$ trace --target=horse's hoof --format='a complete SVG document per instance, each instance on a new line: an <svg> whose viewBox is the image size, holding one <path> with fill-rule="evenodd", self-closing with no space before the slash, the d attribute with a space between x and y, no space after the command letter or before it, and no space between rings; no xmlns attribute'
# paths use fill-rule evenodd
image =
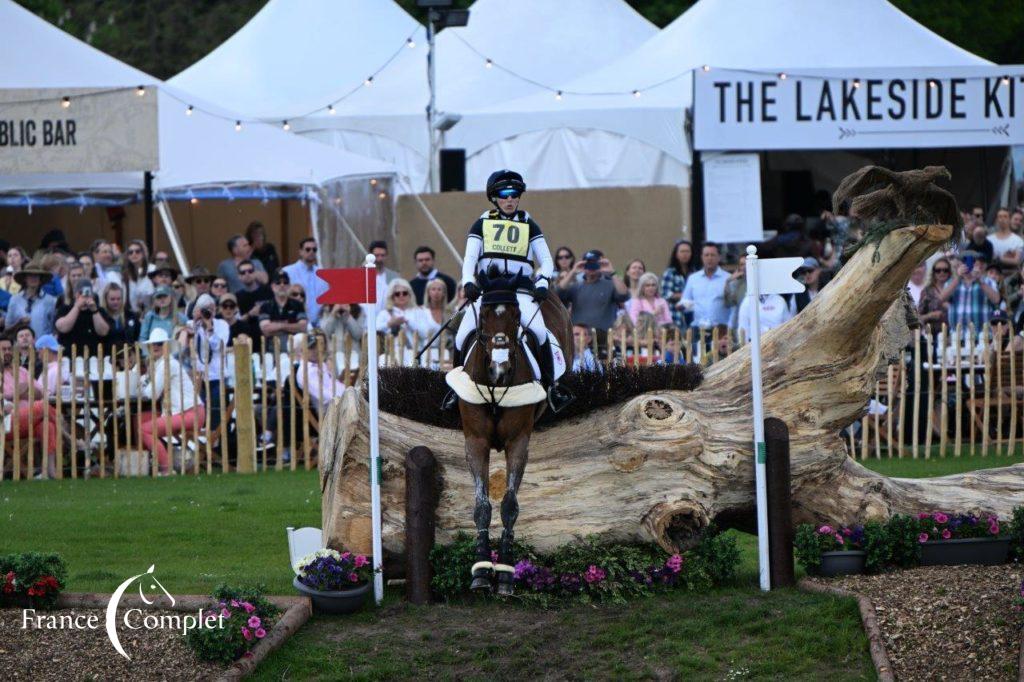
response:
<svg viewBox="0 0 1024 682"><path fill-rule="evenodd" d="M472 592L490 592L492 587L490 579L483 577L475 577L472 581L470 588Z"/></svg>
<svg viewBox="0 0 1024 682"><path fill-rule="evenodd" d="M512 583L506 582L498 582L496 593L500 596L512 596L514 593L514 588Z"/></svg>

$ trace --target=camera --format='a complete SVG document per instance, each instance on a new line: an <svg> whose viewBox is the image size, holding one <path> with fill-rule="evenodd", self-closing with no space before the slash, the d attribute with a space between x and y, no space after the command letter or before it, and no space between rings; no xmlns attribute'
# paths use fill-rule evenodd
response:
<svg viewBox="0 0 1024 682"><path fill-rule="evenodd" d="M209 308L203 308L200 312L201 316L206 319L211 319L213 316L213 311Z"/></svg>

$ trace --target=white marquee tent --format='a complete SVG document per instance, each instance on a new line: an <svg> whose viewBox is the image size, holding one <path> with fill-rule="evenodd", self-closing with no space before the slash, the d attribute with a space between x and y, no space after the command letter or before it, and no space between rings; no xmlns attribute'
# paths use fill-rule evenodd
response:
<svg viewBox="0 0 1024 682"><path fill-rule="evenodd" d="M115 88L145 86L148 96L158 96L159 169L154 171L153 187L158 197L179 198L184 194L222 196L263 196L276 189L314 187L332 179L359 176L387 176L395 171L387 164L293 137L271 125L244 125L240 131L235 131L235 116L129 66L72 37L9 0L0 1L0 89L83 88L99 91ZM47 174L0 175L0 193L11 203L57 203L56 196L75 197L67 203L103 203L103 195L135 196L143 189L143 173L135 173ZM188 105L194 107L190 116L185 113Z"/></svg>
<svg viewBox="0 0 1024 682"><path fill-rule="evenodd" d="M686 110L692 103L692 70L704 67L764 70L811 68L957 66L981 65L990 63L937 36L884 0L702 0L630 54L562 85L559 99L552 90L470 111L449 135L449 144L467 150L467 182L478 184L491 168L507 166L523 169L536 188L563 188L665 184L690 186L691 151L684 130Z"/></svg>
<svg viewBox="0 0 1024 682"><path fill-rule="evenodd" d="M286 119L295 131L326 143L394 163L417 190L425 188L429 144L426 111L428 100L425 30L391 0L271 0L253 19L216 50L169 81L176 86L254 117L282 124ZM466 110L544 90L544 85L567 81L628 52L656 33L656 29L621 0L516 0L478 0L471 8L469 26L442 30L437 37L438 111L459 114Z"/></svg>

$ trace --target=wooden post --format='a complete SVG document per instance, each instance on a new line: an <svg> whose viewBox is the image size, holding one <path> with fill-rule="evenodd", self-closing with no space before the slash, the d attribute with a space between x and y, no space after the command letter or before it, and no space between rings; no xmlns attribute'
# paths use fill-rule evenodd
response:
<svg viewBox="0 0 1024 682"><path fill-rule="evenodd" d="M906 407L907 377L908 369L905 359L901 356L901 361L898 369L900 377L900 401L898 432L897 455L900 459L903 457L906 432Z"/></svg>
<svg viewBox="0 0 1024 682"><path fill-rule="evenodd" d="M73 344L71 350L70 373L72 402L71 403L71 428L73 435L77 427L78 405L78 380L77 363L78 359L77 350L77 344ZM77 447L72 455L71 462L71 479L77 479ZM89 435L87 430L85 434L85 437L88 444ZM88 458L88 446L83 456ZM87 374L84 386L88 388Z"/></svg>
<svg viewBox="0 0 1024 682"><path fill-rule="evenodd" d="M991 355L988 351L990 337L990 326L986 322L983 326L980 346L981 350L981 359L983 367L982 402L983 406L981 444L981 453L983 457L987 456L990 443L989 430L992 387L991 376Z"/></svg>
<svg viewBox="0 0 1024 682"><path fill-rule="evenodd" d="M98 433L99 439L99 456L100 478L106 478L106 446L104 428L104 420L105 394L104 390L105 378L105 355L103 345L101 344L97 346L98 382L98 396L96 405L99 425Z"/></svg>
<svg viewBox="0 0 1024 682"><path fill-rule="evenodd" d="M876 460L881 458L881 441L880 418L879 410L876 409L874 417L875 456ZM881 381L876 379L875 386L875 400L879 407L883 404L881 402L880 389Z"/></svg>
<svg viewBox="0 0 1024 682"><path fill-rule="evenodd" d="M129 370L127 369L130 365L130 356L131 350L127 343L122 350L123 361L126 369L124 376L124 407L125 411L124 418L126 434L125 450L129 452L129 458L132 445L132 436L133 426L131 418L131 398ZM135 348L136 352L136 360L139 361L139 346L136 344ZM141 375L141 367L135 364L135 371Z"/></svg>
<svg viewBox="0 0 1024 682"><path fill-rule="evenodd" d="M1005 443L1003 436L1003 383L1002 360L1003 355L1002 346L1002 340L995 344L995 357L994 361L996 374L996 425L995 454L998 455L1002 454L1002 447ZM1012 336L1008 337L1012 340Z"/></svg>
<svg viewBox="0 0 1024 682"><path fill-rule="evenodd" d="M302 390L302 435L304 467L305 470L310 470L310 441L311 439L309 425L310 416L309 397L309 393L310 387L308 373L308 349L306 340L310 337L306 336L303 342L300 352L303 385Z"/></svg>
<svg viewBox="0 0 1024 682"><path fill-rule="evenodd" d="M230 415L227 402L226 377L226 350L222 345L222 350L219 355L220 371L220 380L218 386L218 395L220 419L219 427L220 433L221 458L222 470L223 473L228 473L230 469L229 453L228 422Z"/></svg>
<svg viewBox="0 0 1024 682"><path fill-rule="evenodd" d="M914 364L914 384L913 407L913 422L911 428L911 449L912 457L916 459L918 456L918 452L920 417L921 379L921 341L922 339L920 327L914 330L914 349L912 355L912 360Z"/></svg>
<svg viewBox="0 0 1024 682"><path fill-rule="evenodd" d="M261 411L260 432L256 434L260 447L262 463L262 471L267 471L267 447L268 443L263 443L263 433L267 432L268 416L268 411L269 407L267 403L268 398L267 387L269 379L267 371L266 360L266 352L265 337L260 336L259 341L260 345L259 356L260 379ZM237 379L238 367L238 355L236 354L236 363L235 367L236 377L236 395L238 394L239 388Z"/></svg>
<svg viewBox="0 0 1024 682"><path fill-rule="evenodd" d="M949 370L946 354L946 348L950 341L948 328L943 322L942 329L942 347L938 349L941 357L941 373L940 377L941 387L940 426L940 457L946 457L948 435L948 387L949 383L947 374Z"/></svg>
<svg viewBox="0 0 1024 682"><path fill-rule="evenodd" d="M1009 352L1010 359L1009 363L1010 381L1010 415L1009 438L1007 449L1007 456L1014 456L1016 448L1017 410L1018 409L1017 396L1016 358L1018 354L1011 344Z"/></svg>
<svg viewBox="0 0 1024 682"><path fill-rule="evenodd" d="M236 420L236 436L237 444L236 469L238 473L253 473L256 468L256 431L253 401L252 370L252 351L250 342L236 342L233 347L234 351L235 383L234 401Z"/></svg>
<svg viewBox="0 0 1024 682"><path fill-rule="evenodd" d="M172 445L174 436L170 416L173 413L171 395L171 373L170 364L171 354L169 346L163 355L163 365L164 375L163 394L161 397L162 412L166 412L167 416L167 447L164 448L168 458L168 465L167 474L174 474L174 458ZM160 435L154 431L154 451ZM184 473L184 467L181 472Z"/></svg>
<svg viewBox="0 0 1024 682"><path fill-rule="evenodd" d="M63 346L58 346L55 382L56 412L59 419L63 420L62 376ZM56 479L63 479L63 429L59 423L56 432ZM74 452L76 448L75 439L74 423L71 423L69 429L71 437L72 463L74 459ZM2 479L2 455L0 455L0 479ZM0 440L4 439L0 435Z"/></svg>
<svg viewBox="0 0 1024 682"><path fill-rule="evenodd" d="M894 368L893 365L886 365L887 383L887 392L889 403L887 426L887 457L892 459L893 453L893 424L896 417L896 407L895 409L896 397L894 392L893 377Z"/></svg>
<svg viewBox="0 0 1024 682"><path fill-rule="evenodd" d="M296 376L294 358L295 349L293 344L289 344L288 355L288 364L287 369L288 373L289 395L289 415L288 417L290 429L290 470L295 471L297 467L297 461L299 458L297 446L297 426L296 414L298 403L296 392Z"/></svg>
<svg viewBox="0 0 1024 682"><path fill-rule="evenodd" d="M430 602L432 573L429 555L435 540L435 518L439 492L437 462L430 448L418 445L408 452L405 459L405 539L406 597L412 604L425 604Z"/></svg>
<svg viewBox="0 0 1024 682"><path fill-rule="evenodd" d="M770 583L772 588L794 586L795 576L793 558L793 532L791 500L789 436L787 425L781 420L776 418L766 418L764 425L766 448L766 468L768 515Z"/></svg>
<svg viewBox="0 0 1024 682"><path fill-rule="evenodd" d="M273 351L275 378L276 426L276 446L277 450L275 460L275 470L281 471L283 464L282 460L284 447L284 426L282 380L280 364L280 341L276 334L273 338Z"/></svg>
<svg viewBox="0 0 1024 682"><path fill-rule="evenodd" d="M929 366L927 373L927 411L926 420L927 422L925 435L924 454L924 458L930 458L934 425L934 414L935 410L934 391L934 372L935 374L933 351L934 337L928 332L925 337L925 346L927 362Z"/></svg>
<svg viewBox="0 0 1024 682"><path fill-rule="evenodd" d="M688 363L692 362L692 353L693 349L692 345L693 327L687 327L685 338L685 354L686 362Z"/></svg>
<svg viewBox="0 0 1024 682"><path fill-rule="evenodd" d="M21 473L22 452L20 447L21 441L18 414L20 410L21 399L20 372L14 370L13 375L14 400L12 416L13 436L13 481L19 480ZM13 367L18 369L21 365L19 348L14 346L13 353ZM31 457L28 463L30 469L25 478L31 478ZM27 421L31 426L32 421L30 417ZM29 438L33 437L30 431Z"/></svg>
<svg viewBox="0 0 1024 682"><path fill-rule="evenodd" d="M28 436L28 468L27 477L31 477L34 468L35 456L35 446L38 435L33 429L34 425L31 415L36 397L35 384L35 379L32 375L33 371L30 369L29 376L27 404L29 418L27 419L30 428ZM35 357L35 352L34 347L30 347L28 353L27 362L29 363L29 367L34 369ZM43 465L41 468L41 477L46 479L46 455L44 451L41 460ZM15 357L15 367L20 368L21 358Z"/></svg>

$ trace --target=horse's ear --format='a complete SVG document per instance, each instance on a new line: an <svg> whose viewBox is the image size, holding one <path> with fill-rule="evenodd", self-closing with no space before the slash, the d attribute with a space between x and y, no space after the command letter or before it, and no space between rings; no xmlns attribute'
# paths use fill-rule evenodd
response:
<svg viewBox="0 0 1024 682"><path fill-rule="evenodd" d="M499 278L501 274L499 267L495 263L491 263L487 270L487 277L492 280Z"/></svg>

